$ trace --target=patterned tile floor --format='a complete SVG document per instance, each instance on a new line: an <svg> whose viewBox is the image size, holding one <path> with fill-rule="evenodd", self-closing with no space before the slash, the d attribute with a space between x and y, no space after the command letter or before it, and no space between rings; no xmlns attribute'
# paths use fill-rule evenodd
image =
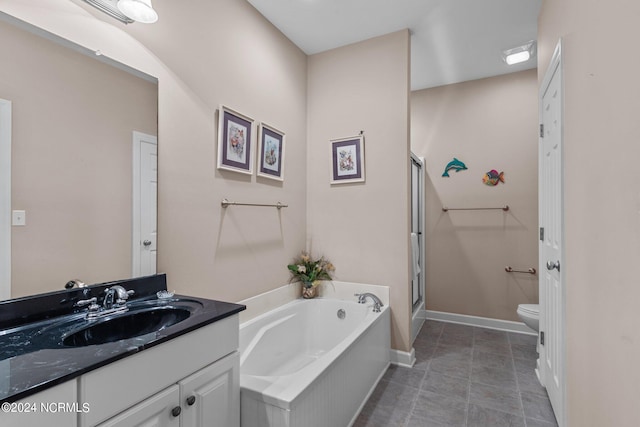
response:
<svg viewBox="0 0 640 427"><path fill-rule="evenodd" d="M534 369L537 356L536 337L475 327L432 321L426 321L414 344L417 360L413 368L391 366L364 407L354 427L527 427L550 427L557 426L545 389L538 382Z"/></svg>

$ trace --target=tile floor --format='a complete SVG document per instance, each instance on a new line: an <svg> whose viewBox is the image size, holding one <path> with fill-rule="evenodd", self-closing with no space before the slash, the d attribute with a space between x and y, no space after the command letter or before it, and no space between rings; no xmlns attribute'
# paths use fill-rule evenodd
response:
<svg viewBox="0 0 640 427"><path fill-rule="evenodd" d="M364 407L353 427L503 427L550 427L557 426L545 389L539 384L534 371L536 357L536 337L527 335L427 320L414 344L417 360L413 368L391 366Z"/></svg>

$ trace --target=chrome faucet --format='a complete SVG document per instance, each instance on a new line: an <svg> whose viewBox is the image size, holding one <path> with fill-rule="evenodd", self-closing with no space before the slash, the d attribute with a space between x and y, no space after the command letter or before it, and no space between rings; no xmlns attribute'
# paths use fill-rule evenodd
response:
<svg viewBox="0 0 640 427"><path fill-rule="evenodd" d="M381 307L385 306L384 305L380 299L375 295L371 293L363 293L359 294L357 293L353 295L358 297L358 303L363 304L366 302L366 298L368 297L372 300L374 304L373 311L375 312L379 312L381 311Z"/></svg>
<svg viewBox="0 0 640 427"><path fill-rule="evenodd" d="M96 319L110 314L121 313L128 311L128 307L126 303L130 295L134 294L133 290L126 291L121 285L115 285L106 289L104 298L101 306L97 304L98 299L95 297L88 299L79 301L74 305L77 307L89 306L87 311L86 318L89 320Z"/></svg>
<svg viewBox="0 0 640 427"><path fill-rule="evenodd" d="M115 285L105 290L105 295L103 303L104 310L110 310L114 308L118 308L125 304L129 297L129 296L134 294L133 290L126 291L123 287L119 285Z"/></svg>

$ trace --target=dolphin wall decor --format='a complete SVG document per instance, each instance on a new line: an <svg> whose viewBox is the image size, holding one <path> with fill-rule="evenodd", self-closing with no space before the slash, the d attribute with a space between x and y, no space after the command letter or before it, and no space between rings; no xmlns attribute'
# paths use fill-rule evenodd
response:
<svg viewBox="0 0 640 427"><path fill-rule="evenodd" d="M450 176L448 172L451 170L455 170L455 172L459 172L460 170L464 170L468 169L465 164L456 158L452 158L454 159L446 165L443 175L442 173L442 177L448 177Z"/></svg>

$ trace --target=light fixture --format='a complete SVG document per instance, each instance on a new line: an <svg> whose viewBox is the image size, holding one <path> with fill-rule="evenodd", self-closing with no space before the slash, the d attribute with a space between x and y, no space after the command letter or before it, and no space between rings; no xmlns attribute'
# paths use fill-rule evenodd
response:
<svg viewBox="0 0 640 427"><path fill-rule="evenodd" d="M525 44L520 46L503 51L503 59L508 65L512 65L520 63L527 61L534 56L535 52L535 41L530 41Z"/></svg>
<svg viewBox="0 0 640 427"><path fill-rule="evenodd" d="M144 23L153 23L158 20L158 16L151 4L151 0L118 0L117 6L120 11L129 18L137 22Z"/></svg>
<svg viewBox="0 0 640 427"><path fill-rule="evenodd" d="M125 24L129 24L135 22L125 15L121 13L117 6L118 0L83 0L88 4L112 17Z"/></svg>

